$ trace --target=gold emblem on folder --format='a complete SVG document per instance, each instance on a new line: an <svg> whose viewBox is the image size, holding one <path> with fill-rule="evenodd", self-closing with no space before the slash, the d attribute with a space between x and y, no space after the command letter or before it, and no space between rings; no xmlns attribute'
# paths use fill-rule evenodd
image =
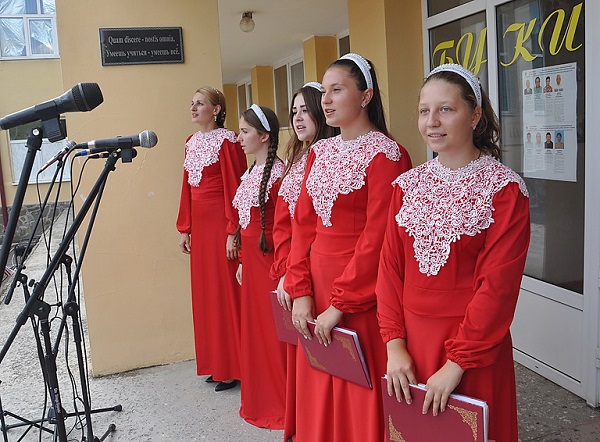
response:
<svg viewBox="0 0 600 442"><path fill-rule="evenodd" d="M402 435L395 427L393 423L392 417L390 414L388 417L389 426L390 438L390 442L406 442Z"/></svg>
<svg viewBox="0 0 600 442"><path fill-rule="evenodd" d="M448 405L448 409L449 408L459 413L462 419L471 429L473 433L473 439L476 440L477 438L477 413L475 412L469 411L459 407Z"/></svg>
<svg viewBox="0 0 600 442"><path fill-rule="evenodd" d="M349 338L342 336L337 335L333 337L335 338L334 339L338 340L342 345L350 354L350 355L355 362L357 359L356 355L353 348L352 344Z"/></svg>

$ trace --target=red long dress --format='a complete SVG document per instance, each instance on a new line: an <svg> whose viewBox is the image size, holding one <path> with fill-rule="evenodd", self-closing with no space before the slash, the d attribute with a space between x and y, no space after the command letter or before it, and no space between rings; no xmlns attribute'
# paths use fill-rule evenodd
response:
<svg viewBox="0 0 600 442"><path fill-rule="evenodd" d="M190 234L191 249L190 262L192 301L197 375L212 375L215 380L240 379L240 289L234 276L238 265L237 260L228 260L226 254L227 235L235 233L238 223L238 216L231 203L247 164L245 155L237 142L235 132L220 128L204 133L198 132L187 139L180 205L176 226L179 232ZM222 324L231 324L225 329Z"/></svg>
<svg viewBox="0 0 600 442"><path fill-rule="evenodd" d="M258 206L259 187L264 165L254 167L245 174L233 202L234 207L238 209L241 229L242 259L241 372L241 405L239 413L247 422L259 427L279 430L283 428L285 403L285 368L286 354L285 345L277 337L269 293L276 289L277 283L268 275L274 259L274 251L264 254L258 247L261 231L260 212ZM277 158L271 172L267 195L268 199L265 206L266 236L268 246L273 244L272 233L275 204L283 170L283 163Z"/></svg>
<svg viewBox="0 0 600 442"><path fill-rule="evenodd" d="M291 247L292 233L292 220L294 216L295 208L300 192L305 172L308 150L292 165L282 181L275 210L275 219L273 231L273 236L275 257L270 273L272 278L277 282L286 273L288 259ZM297 345L286 344L286 404L285 408L284 441L286 441L295 434L296 430L296 355Z"/></svg>
<svg viewBox="0 0 600 442"><path fill-rule="evenodd" d="M284 289L295 299L302 296L313 296L317 316L332 305L344 313L338 325L357 331L374 387L386 369L386 350L380 337L376 314L375 285L380 251L385 229L387 212L392 192L391 183L398 175L411 167L410 157L404 148L378 132L370 132L354 140L343 141L340 136L318 141L313 147L308 159L306 178L296 207L292 243ZM298 353L296 369L296 441L359 442L380 442L385 438L380 388L369 389L313 369L308 363L303 353Z"/></svg>
<svg viewBox="0 0 600 442"><path fill-rule="evenodd" d="M528 194L523 181L518 175L494 159L485 156L456 171L449 170L434 159L404 174L396 181L381 258L377 285L378 313L382 336L385 342L397 338L405 338L408 351L414 361L417 382L424 383L450 359L466 370L455 392L486 400L490 411L489 439L497 442L518 441L515 381L511 339L509 328L513 318L528 247L530 231Z"/></svg>

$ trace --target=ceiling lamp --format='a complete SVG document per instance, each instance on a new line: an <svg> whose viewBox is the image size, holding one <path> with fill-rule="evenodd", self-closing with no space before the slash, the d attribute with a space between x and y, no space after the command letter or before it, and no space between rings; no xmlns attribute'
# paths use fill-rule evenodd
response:
<svg viewBox="0 0 600 442"><path fill-rule="evenodd" d="M243 12L242 17L239 24L240 28L243 32L248 32L246 33L253 31L255 27L255 23L252 17L253 12Z"/></svg>

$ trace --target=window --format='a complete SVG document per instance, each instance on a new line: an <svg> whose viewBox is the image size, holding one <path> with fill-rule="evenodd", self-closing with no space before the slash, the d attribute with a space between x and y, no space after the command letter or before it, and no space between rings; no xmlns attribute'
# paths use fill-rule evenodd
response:
<svg viewBox="0 0 600 442"><path fill-rule="evenodd" d="M338 47L339 55L340 57L350 52L350 37L351 36L348 35L341 37L338 40Z"/></svg>
<svg viewBox="0 0 600 442"><path fill-rule="evenodd" d="M55 0L0 0L0 59L42 58L58 58L58 40L56 30Z"/></svg>
<svg viewBox="0 0 600 442"><path fill-rule="evenodd" d="M9 130L11 165L12 170L13 184L17 184L19 182L27 153L27 139L31 131L34 127L38 127L41 123L37 122L16 127ZM65 147L67 141L63 140L57 142L51 143L45 138L39 151L37 152L29 180L30 184L38 182L43 183L50 182L56 170L56 163L37 175L37 173L47 161ZM70 166L67 161L64 166L63 177L63 181L70 181Z"/></svg>
<svg viewBox="0 0 600 442"><path fill-rule="evenodd" d="M245 111L250 107L253 102L252 99L252 95L251 84L250 82L246 82L237 86L238 92L238 115Z"/></svg>
<svg viewBox="0 0 600 442"><path fill-rule="evenodd" d="M290 104L293 94L304 85L304 68L303 61L297 59L274 69L274 80L276 113L281 127L287 127L289 123L288 121Z"/></svg>
<svg viewBox="0 0 600 442"><path fill-rule="evenodd" d="M517 0L497 7L496 13L499 62L499 105L504 153L503 161L523 176L529 190L532 234L525 275L578 293L583 294L584 248L585 126L585 93L584 20L580 0L562 0L557 8L555 2L540 2L533 0ZM531 26L531 37L524 41L518 30L524 26ZM563 41L559 44L553 39L560 34Z"/></svg>
<svg viewBox="0 0 600 442"><path fill-rule="evenodd" d="M442 12L446 11L455 7L463 4L468 3L473 0L428 0L428 8L429 16L432 16Z"/></svg>

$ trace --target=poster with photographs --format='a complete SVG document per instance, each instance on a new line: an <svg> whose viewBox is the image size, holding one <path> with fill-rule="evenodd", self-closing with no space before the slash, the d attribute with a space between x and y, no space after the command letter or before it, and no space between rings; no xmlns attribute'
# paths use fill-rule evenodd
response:
<svg viewBox="0 0 600 442"><path fill-rule="evenodd" d="M577 94L576 71L576 62L522 71L523 97L523 117L524 177L576 182L577 141L576 126L576 104Z"/></svg>

